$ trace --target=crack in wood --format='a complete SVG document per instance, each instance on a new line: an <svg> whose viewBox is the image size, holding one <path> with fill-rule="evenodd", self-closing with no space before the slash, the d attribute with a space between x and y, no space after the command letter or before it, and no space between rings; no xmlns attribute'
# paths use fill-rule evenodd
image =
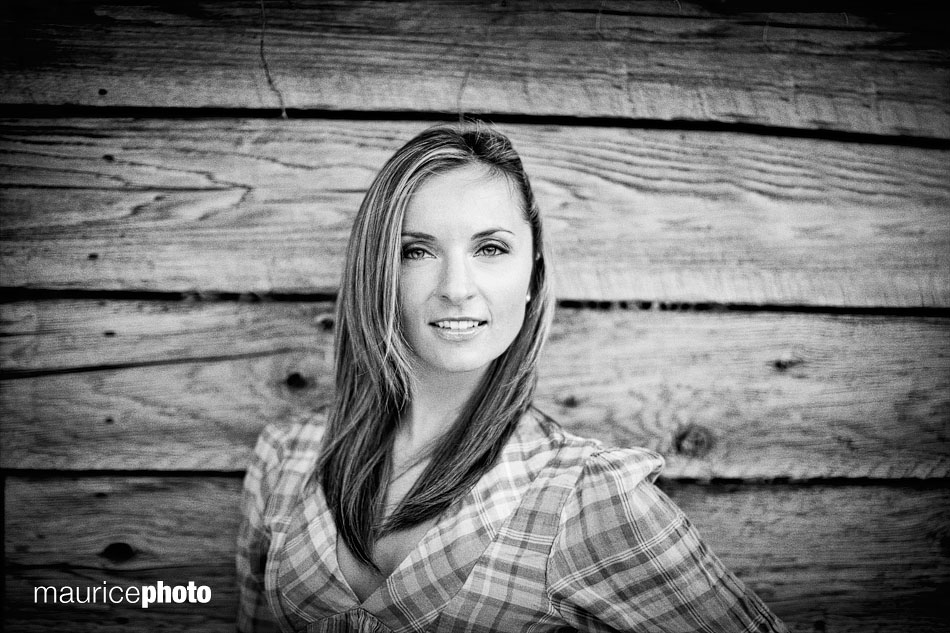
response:
<svg viewBox="0 0 950 633"><path fill-rule="evenodd" d="M259 53L263 69L268 85L278 98L281 114L281 118L287 119L288 117L283 94L276 84L271 74L268 62L266 58L265 51L266 19L264 0L260 0L260 12L261 24Z"/></svg>

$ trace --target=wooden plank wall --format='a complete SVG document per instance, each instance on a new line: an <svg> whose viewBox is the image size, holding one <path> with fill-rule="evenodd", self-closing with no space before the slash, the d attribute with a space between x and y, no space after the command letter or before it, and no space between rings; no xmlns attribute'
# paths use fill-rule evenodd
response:
<svg viewBox="0 0 950 633"><path fill-rule="evenodd" d="M810 3L782 3L784 12L758 13L756 2L635 2L219 2L8 1L0 66L0 287L0 389L5 559L4 626L17 631L230 630L235 606L233 556L241 475L261 426L319 413L329 399L333 301L348 227L370 178L397 146L432 122L478 113L498 123L522 152L537 189L557 263L558 315L546 357L537 403L571 430L623 446L651 446L669 460L662 485L691 516L712 547L796 631L950 631L950 120L950 37L933 4L912 2L891 13L833 0L815 14ZM210 585L214 599L207 605L36 605L34 586L146 585L159 581Z"/></svg>

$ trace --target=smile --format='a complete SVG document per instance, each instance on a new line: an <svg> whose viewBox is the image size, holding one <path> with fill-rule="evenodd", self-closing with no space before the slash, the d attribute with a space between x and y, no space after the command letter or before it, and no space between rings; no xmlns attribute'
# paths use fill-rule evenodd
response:
<svg viewBox="0 0 950 633"><path fill-rule="evenodd" d="M466 341L479 335L487 326L487 322L469 318L461 318L459 319L441 319L430 323L436 335L443 340L455 342Z"/></svg>
<svg viewBox="0 0 950 633"><path fill-rule="evenodd" d="M435 326L441 329L462 330L466 330L478 327L479 326L485 324L485 322L481 321L466 319L460 320L439 320L434 323Z"/></svg>

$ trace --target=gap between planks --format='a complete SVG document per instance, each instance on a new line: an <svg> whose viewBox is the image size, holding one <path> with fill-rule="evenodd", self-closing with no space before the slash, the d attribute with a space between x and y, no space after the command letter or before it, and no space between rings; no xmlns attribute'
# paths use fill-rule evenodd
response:
<svg viewBox="0 0 950 633"><path fill-rule="evenodd" d="M893 316L950 318L950 307L936 306L842 306L698 302L669 302L643 299L603 300L558 299L555 303L557 308L605 311L618 310L675 312L746 312L820 314L847 316ZM10 287L0 287L0 304L24 301L52 301L68 299L87 300L214 302L230 302L247 303L270 302L307 303L336 302L337 293L249 293L204 291L196 292L90 289L57 289Z"/></svg>
<svg viewBox="0 0 950 633"><path fill-rule="evenodd" d="M536 115L500 112L462 114L465 120L479 119L497 125L549 126L622 129L733 133L765 137L805 139L847 143L896 146L923 149L950 150L950 139L932 136L862 132L845 130L785 126L709 120L701 121L678 119L673 120L577 115ZM218 119L269 120L278 119L385 122L428 122L433 124L458 121L459 113L451 111L422 111L402 110L378 111L278 108L174 107L19 104L0 104L0 119L152 119L183 120Z"/></svg>

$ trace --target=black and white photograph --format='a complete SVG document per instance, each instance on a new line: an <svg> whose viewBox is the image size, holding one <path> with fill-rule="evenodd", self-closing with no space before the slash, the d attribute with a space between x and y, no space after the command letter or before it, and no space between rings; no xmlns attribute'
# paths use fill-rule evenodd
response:
<svg viewBox="0 0 950 633"><path fill-rule="evenodd" d="M2 631L29 633L218 632L402 633L950 633L950 28L941 4L722 0L434 0L129 0L9 0L0 14L0 468L4 543Z"/></svg>

